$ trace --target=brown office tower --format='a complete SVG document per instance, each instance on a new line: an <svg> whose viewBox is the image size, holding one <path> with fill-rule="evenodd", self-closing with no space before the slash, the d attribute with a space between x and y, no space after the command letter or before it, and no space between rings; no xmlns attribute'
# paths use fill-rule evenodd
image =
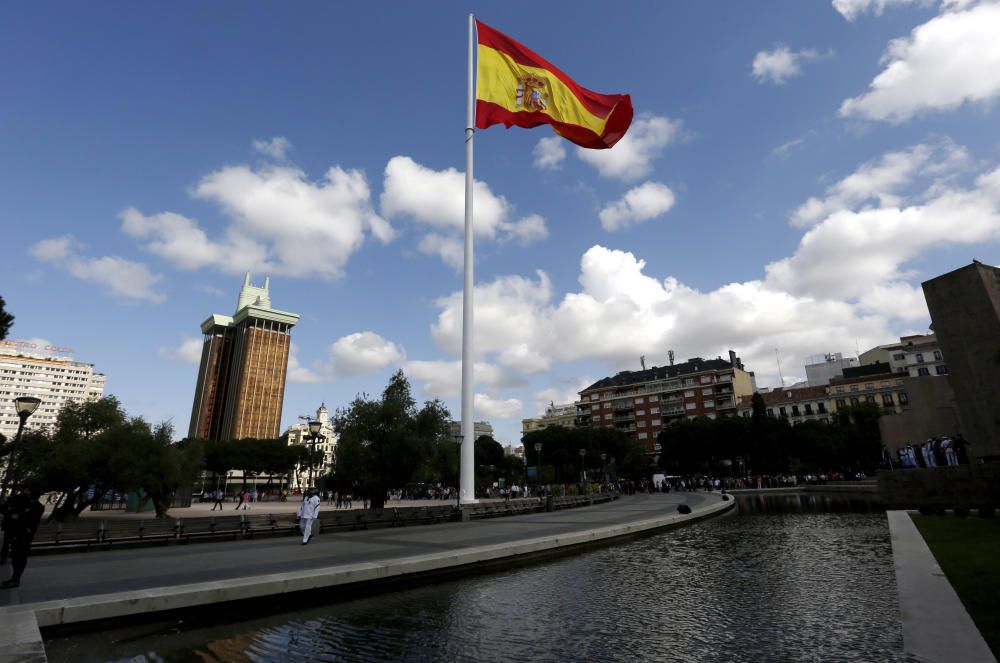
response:
<svg viewBox="0 0 1000 663"><path fill-rule="evenodd" d="M975 261L969 265L927 281L922 285L935 333L946 360L964 434L970 444L970 455L987 460L1000 460L1000 269Z"/></svg>
<svg viewBox="0 0 1000 663"><path fill-rule="evenodd" d="M205 336L188 437L218 440L249 438L277 438L279 434L290 341L290 331L300 316L271 308L268 278L262 288L251 285L249 271L240 292L236 311L232 317L215 313L200 326Z"/></svg>

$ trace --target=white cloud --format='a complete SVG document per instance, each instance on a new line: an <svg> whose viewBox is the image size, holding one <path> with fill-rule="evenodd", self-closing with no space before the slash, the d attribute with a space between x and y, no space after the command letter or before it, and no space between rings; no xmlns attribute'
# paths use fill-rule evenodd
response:
<svg viewBox="0 0 1000 663"><path fill-rule="evenodd" d="M873 79L867 93L844 101L838 111L841 116L901 123L920 113L952 110L967 102L984 102L1000 95L1000 11L1000 4L992 1L970 6L966 3L951 3L943 7L943 13L914 29L909 36L891 41L883 58L884 70Z"/></svg>
<svg viewBox="0 0 1000 663"><path fill-rule="evenodd" d="M602 226L606 231L613 232L627 227L659 216L669 211L675 203L675 197L671 189L663 184L655 182L647 182L630 190L619 200L606 206L599 214Z"/></svg>
<svg viewBox="0 0 1000 663"><path fill-rule="evenodd" d="M555 170L560 168L562 163L566 156L566 150L564 144L564 139L558 136L541 138L533 150L534 164L536 168L544 170Z"/></svg>
<svg viewBox="0 0 1000 663"><path fill-rule="evenodd" d="M192 363L196 364L200 363L203 349L203 340L199 338L189 337L184 340L179 346L173 347L160 347L158 351L159 355L166 358L179 360L188 363Z"/></svg>
<svg viewBox="0 0 1000 663"><path fill-rule="evenodd" d="M628 133L612 149L600 150L578 148L576 156L595 167L602 176L620 179L627 181L638 179L648 174L652 169L652 163L670 143L679 137L681 130L680 121L649 114L639 114L633 121Z"/></svg>
<svg viewBox="0 0 1000 663"><path fill-rule="evenodd" d="M405 358L405 352L396 344L371 331L365 331L347 335L337 340L330 348L330 353L332 374L338 378L359 375L377 371L402 362Z"/></svg>
<svg viewBox="0 0 1000 663"><path fill-rule="evenodd" d="M437 171L422 165L405 156L395 156L386 165L383 192L380 199L381 211L387 218L405 215L429 230L418 242L418 250L426 254L439 256L446 264L460 269L463 263L463 243L465 204L465 174L453 168ZM541 216L533 214L516 221L509 220L514 212L513 206L502 196L494 194L486 183L477 180L474 184L474 231L477 236L498 241L514 241L524 244L547 238L548 231Z"/></svg>
<svg viewBox="0 0 1000 663"><path fill-rule="evenodd" d="M835 10L841 14L847 21L852 21L861 14L869 11L879 17L889 6L899 6L913 4L917 3L922 4L931 4L926 0L833 0L832 4Z"/></svg>
<svg viewBox="0 0 1000 663"><path fill-rule="evenodd" d="M534 414L530 416L542 416L546 408L551 404L559 405L576 402L579 398L579 392L594 383L596 379L586 376L572 380L572 386L560 388L554 387L549 387L538 391L533 394Z"/></svg>
<svg viewBox="0 0 1000 663"><path fill-rule="evenodd" d="M301 170L290 166L269 166L256 170L246 166L229 166L203 177L191 193L196 197L217 203L230 222L220 237L212 238L193 220L177 213L165 212L148 216L131 207L121 213L123 233L145 242L144 248L182 269L218 268L228 273L240 273L249 270L296 277L318 276L326 278L340 277L349 256L361 247L367 232L383 242L391 241L394 234L392 227L371 209L368 185L361 171L330 168L321 182L310 182Z"/></svg>
<svg viewBox="0 0 1000 663"><path fill-rule="evenodd" d="M933 143L918 144L907 149L885 153L877 160L863 164L853 173L827 188L825 199L811 197L793 212L791 219L793 225L801 227L816 223L836 211L856 208L861 205L876 202L882 207L898 205L901 200L900 191L911 184L917 176L925 175L948 178L970 163L970 159L966 149L946 139Z"/></svg>
<svg viewBox="0 0 1000 663"><path fill-rule="evenodd" d="M405 362L404 373L419 384L423 394L428 398L453 398L461 395L461 361L442 361L412 360ZM491 363L475 362L474 371L476 385L494 389L501 389L521 387L526 383L522 377L514 372Z"/></svg>
<svg viewBox="0 0 1000 663"><path fill-rule="evenodd" d="M793 51L785 46L778 46L772 51L760 51L755 55L752 65L752 75L761 83L767 82L778 85L782 85L789 79L801 75L801 63L814 60L820 57L819 53L813 49L805 49L798 51Z"/></svg>
<svg viewBox="0 0 1000 663"><path fill-rule="evenodd" d="M328 381L318 370L313 370L302 365L298 357L299 347L293 342L290 347L287 367L286 378L289 383L302 384L318 384Z"/></svg>
<svg viewBox="0 0 1000 663"><path fill-rule="evenodd" d="M107 256L96 258L84 257L78 253L78 244L70 235L38 241L29 251L35 258L67 270L71 274L77 278L99 284L117 296L130 300L142 300L158 303L165 301L166 297L163 293L156 290L156 286L164 278L160 275L152 273L145 264L125 259L118 256Z"/></svg>
<svg viewBox="0 0 1000 663"><path fill-rule="evenodd" d="M516 398L502 399L496 399L486 394L476 393L474 397L474 410L476 419L484 418L487 419L508 419L516 416L520 413L522 406L522 402Z"/></svg>
<svg viewBox="0 0 1000 663"><path fill-rule="evenodd" d="M285 160L286 154L292 147L290 141L286 138L282 136L277 136L267 140L258 139L253 141L253 149L258 152L278 160Z"/></svg>

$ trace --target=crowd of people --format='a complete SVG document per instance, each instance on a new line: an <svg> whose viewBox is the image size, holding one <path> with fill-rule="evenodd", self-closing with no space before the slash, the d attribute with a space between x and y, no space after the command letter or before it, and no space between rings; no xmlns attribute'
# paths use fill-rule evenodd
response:
<svg viewBox="0 0 1000 663"><path fill-rule="evenodd" d="M897 458L899 467L904 469L915 468L926 468L961 465L969 463L969 454L968 443L960 433L953 438L948 436L934 437L928 439L922 443L908 444L897 450Z"/></svg>

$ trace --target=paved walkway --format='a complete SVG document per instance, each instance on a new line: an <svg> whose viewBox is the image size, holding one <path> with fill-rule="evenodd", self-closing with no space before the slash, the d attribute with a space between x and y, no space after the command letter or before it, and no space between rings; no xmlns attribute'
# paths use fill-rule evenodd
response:
<svg viewBox="0 0 1000 663"><path fill-rule="evenodd" d="M964 663L989 663L997 661L944 574L907 511L887 511L893 552L903 629L904 651L915 660L928 663L960 661Z"/></svg>

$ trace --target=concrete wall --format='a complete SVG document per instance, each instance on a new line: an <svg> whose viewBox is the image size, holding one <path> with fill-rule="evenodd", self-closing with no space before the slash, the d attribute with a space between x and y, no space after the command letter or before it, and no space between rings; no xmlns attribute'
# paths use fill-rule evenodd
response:
<svg viewBox="0 0 1000 663"><path fill-rule="evenodd" d="M1000 269L975 262L970 265L927 281L922 284L933 325L949 368L951 385L955 393L965 436L970 443L970 452L974 457L1000 459Z"/></svg>
<svg viewBox="0 0 1000 663"><path fill-rule="evenodd" d="M917 508L924 506L947 508L976 508L984 506L1000 507L1000 464L982 464L932 468L924 468L890 471L880 471L878 476L879 494L887 508Z"/></svg>
<svg viewBox="0 0 1000 663"><path fill-rule="evenodd" d="M894 452L906 444L922 442L929 438L947 435L954 436L960 433L967 437L959 418L957 401L948 377L904 377L904 385L901 389L907 393L909 403L902 413L886 414L878 420L883 443Z"/></svg>

